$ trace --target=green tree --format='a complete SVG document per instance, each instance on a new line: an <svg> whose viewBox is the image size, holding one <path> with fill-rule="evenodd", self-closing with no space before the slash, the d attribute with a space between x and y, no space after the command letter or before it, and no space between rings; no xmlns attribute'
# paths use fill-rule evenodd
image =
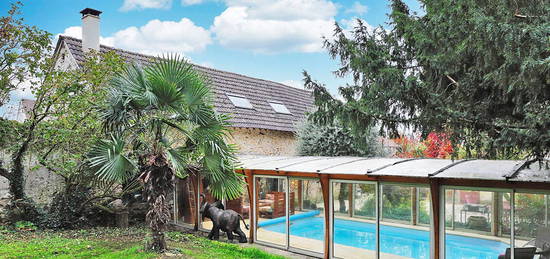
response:
<svg viewBox="0 0 550 259"><path fill-rule="evenodd" d="M26 167L24 161L29 158L29 152L41 154L40 162L53 172L62 175L76 172L73 165L78 163L76 159L69 159L69 155L75 158L83 155L88 146L83 144L90 139L84 132L93 132L95 112L88 110L92 103L102 97L101 92L102 85L120 63L120 59L111 53L99 55L93 53L89 54L81 69L68 71L61 71L54 68L56 60L52 53L49 33L23 24L21 19L16 18L19 13L20 3L13 5L7 17L3 17L0 31L9 37L2 41L4 51L0 52L0 60L4 60L6 70L2 70L2 76L11 83L0 91L8 91L19 85L12 82L24 82L30 89L36 99L34 105L22 123L3 121L0 125L0 133L2 137L0 148L9 153L11 158L7 161L0 161L0 175L9 181L9 191L12 197L10 216L12 220L26 220L38 223L42 214L25 193L25 172L32 173L30 168ZM33 54L28 54L31 49Z"/></svg>
<svg viewBox="0 0 550 259"><path fill-rule="evenodd" d="M118 186L114 184L107 184L99 181L86 165L86 156L96 139L102 136L101 112L97 109L98 104L104 103L107 95L107 83L114 73L121 70L124 63L122 59L112 51L104 54L88 53L84 62L80 64L80 68L67 71L54 71L50 72L54 81L53 88L42 87L37 91L37 100L44 99L51 100L51 104L43 107L50 107L46 119L39 124L30 150L37 159L40 166L57 175L63 179L63 188L56 193L49 207L48 219L44 226L51 228L73 228L86 223L87 218L83 216L85 209L90 209L93 205L106 203L121 196L126 189L121 192L115 191ZM101 197L110 197L102 200Z"/></svg>
<svg viewBox="0 0 550 259"><path fill-rule="evenodd" d="M466 154L491 158L502 158L528 155L541 159L550 152L550 3L546 0L524 1L452 0L422 1L425 14L419 15L411 12L401 0L392 0L389 27L372 30L360 21L350 37L336 24L334 40L326 40L325 45L333 59L340 60L341 66L335 73L342 77L350 75L354 83L339 88L343 101L332 97L325 87L304 73L307 87L314 90L315 102L319 108L313 117L318 121L334 117L355 129L366 129L374 125L380 126L383 134L397 137L401 128L406 127L419 131L425 136L430 132L448 132L454 144L461 144L467 150Z"/></svg>
<svg viewBox="0 0 550 259"><path fill-rule="evenodd" d="M6 17L0 17L0 105L4 104L8 100L10 92L24 82L34 87L45 79L44 73L51 64L48 53L51 52L50 38L50 34L37 28L24 24L22 19L18 17L21 3L17 2L11 6ZM24 169L23 160L33 139L36 126L44 118L38 118L34 117L33 120L21 125L14 123L2 123L3 132L17 132L10 143L8 151L11 153L11 164L5 166L4 161L0 161L0 175L9 181L9 190L14 200L21 201L21 207L29 207L32 211L36 212L34 206L23 206L29 203L23 189L24 183L23 173ZM35 214L23 212L21 215L30 214Z"/></svg>
<svg viewBox="0 0 550 259"><path fill-rule="evenodd" d="M11 217L15 220L23 219L39 223L40 217L38 210L27 196L25 190L25 171L32 175L32 169L25 166L24 160L29 158L30 152L38 156L38 162L52 173L59 175L65 180L65 185L68 191L73 185L81 185L85 171L84 163L86 154L89 150L94 136L101 132L101 124L97 122L99 113L92 109L94 102L104 99L105 94L104 85L110 76L122 63L119 57L112 53L97 55L91 53L80 69L68 71L61 71L52 69L54 60L51 56L44 59L43 68L39 74L34 74L33 83L30 87L36 98L35 104L27 115L27 119L23 123L13 122L0 124L0 132L6 132L6 137L11 137L3 143L4 150L11 153L11 160L5 166L0 160L0 175L8 179L10 193L14 202L13 208L23 208L14 210Z"/></svg>
<svg viewBox="0 0 550 259"><path fill-rule="evenodd" d="M13 3L6 16L0 17L0 106L6 104L9 98L9 93L28 80L28 76L38 73L43 68L39 65L43 62L46 53L50 50L50 34L34 26L31 26L23 23L23 19L19 17L20 13L21 2L18 1Z"/></svg>
<svg viewBox="0 0 550 259"><path fill-rule="evenodd" d="M152 242L148 244L149 248L160 252L166 249L164 232L171 215L166 201L173 187L175 175L182 178L192 174L202 174L210 183L211 193L218 198L234 199L242 193L243 179L233 171L236 160L234 146L226 144L224 139L228 133L227 117L214 111L210 89L203 77L192 69L191 65L177 57L156 59L153 64L143 68L137 65L130 65L115 76L110 85L109 98L102 117L106 132L110 137L97 143L92 150L89 157L90 164L96 171L97 176L106 181L123 182L137 175L144 185L144 195L149 207L146 217L152 232Z"/></svg>
<svg viewBox="0 0 550 259"><path fill-rule="evenodd" d="M360 135L353 134L350 129L335 123L328 125L319 124L309 120L298 128L297 137L298 140L297 151L299 155L310 156L363 156L367 157L378 156L384 156L386 155L382 146L378 139L378 137L374 131L360 132Z"/></svg>

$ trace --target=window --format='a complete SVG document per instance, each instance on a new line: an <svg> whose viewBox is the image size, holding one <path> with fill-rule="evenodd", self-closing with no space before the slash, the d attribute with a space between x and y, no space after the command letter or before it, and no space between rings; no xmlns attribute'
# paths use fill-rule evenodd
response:
<svg viewBox="0 0 550 259"><path fill-rule="evenodd" d="M227 95L228 97L235 107L251 109L253 109L253 107L249 100L247 99L243 96L231 95Z"/></svg>
<svg viewBox="0 0 550 259"><path fill-rule="evenodd" d="M286 114L291 114L291 113L284 104L278 103L269 102L270 106L276 111L274 112Z"/></svg>

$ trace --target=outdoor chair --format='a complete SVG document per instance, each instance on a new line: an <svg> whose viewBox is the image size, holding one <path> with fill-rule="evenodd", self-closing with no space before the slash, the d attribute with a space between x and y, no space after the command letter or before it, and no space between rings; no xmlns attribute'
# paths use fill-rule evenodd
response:
<svg viewBox="0 0 550 259"><path fill-rule="evenodd" d="M487 218L482 216L469 216L467 221L466 226L468 229L483 230L490 228Z"/></svg>
<svg viewBox="0 0 550 259"><path fill-rule="evenodd" d="M550 259L550 228L543 227L539 227L536 238L528 242L525 246L533 246L537 249L536 254L539 255L538 259Z"/></svg>
<svg viewBox="0 0 550 259"><path fill-rule="evenodd" d="M523 248L515 248L514 251L514 258L517 259L533 259L535 255L537 247L525 247ZM499 254L498 259L511 259L511 249L507 248L505 253L504 255L500 255Z"/></svg>

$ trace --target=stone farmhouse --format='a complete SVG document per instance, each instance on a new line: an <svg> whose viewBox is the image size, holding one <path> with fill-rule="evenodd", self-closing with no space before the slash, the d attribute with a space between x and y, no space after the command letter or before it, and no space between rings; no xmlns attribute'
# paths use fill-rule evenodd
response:
<svg viewBox="0 0 550 259"><path fill-rule="evenodd" d="M238 145L242 154L285 155L291 155L295 153L295 138L294 134L296 127L305 117L307 112L312 106L313 97L309 91L299 89L275 82L256 78L197 65L193 65L195 69L205 75L210 80L214 94L214 105L217 112L227 114L231 116L233 135L230 141ZM155 57L106 46L99 44L100 30L100 11L87 8L82 11L82 40L65 36L59 36L55 50L57 59L56 68L61 69L77 69L85 58L85 53L91 49L102 53L112 51L124 58L128 62L135 62L146 66Z"/></svg>
<svg viewBox="0 0 550 259"><path fill-rule="evenodd" d="M295 154L296 146L295 134L297 127L306 116L307 111L312 107L313 98L310 92L275 82L197 65L193 65L195 69L206 76L210 81L214 96L214 105L217 112L231 115L232 133L227 142L236 144L239 148L239 155L278 155L289 156ZM57 42L54 54L56 59L55 68L63 70L78 69L84 60L86 53L92 50L103 53L112 51L119 55L128 62L134 62L145 66L156 57L128 51L99 44L100 34L100 11L88 8L81 11L82 17L82 39L64 36L60 36ZM28 194L40 202L46 202L56 188L41 189L32 187L38 183L42 184L51 183L50 186L56 186L55 182L59 180L55 175L48 174L45 170L36 170L27 180ZM24 99L19 103L25 118L25 111L29 111L34 104L33 100ZM0 197L7 192L7 182L0 178Z"/></svg>

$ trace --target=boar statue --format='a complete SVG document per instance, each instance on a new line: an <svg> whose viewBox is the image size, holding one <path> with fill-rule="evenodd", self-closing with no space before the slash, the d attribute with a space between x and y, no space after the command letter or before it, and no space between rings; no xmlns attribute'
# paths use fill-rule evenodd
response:
<svg viewBox="0 0 550 259"><path fill-rule="evenodd" d="M234 233L239 236L239 243L247 243L247 238L244 232L240 228L240 219L248 230L249 228L242 216L236 212L232 210L225 210L223 205L220 200L213 203L209 203L205 201L201 207L200 211L203 221L205 217L208 218L212 221L213 225L212 229L207 237L212 240L219 240L219 230L226 232L228 240L232 242L234 238Z"/></svg>

